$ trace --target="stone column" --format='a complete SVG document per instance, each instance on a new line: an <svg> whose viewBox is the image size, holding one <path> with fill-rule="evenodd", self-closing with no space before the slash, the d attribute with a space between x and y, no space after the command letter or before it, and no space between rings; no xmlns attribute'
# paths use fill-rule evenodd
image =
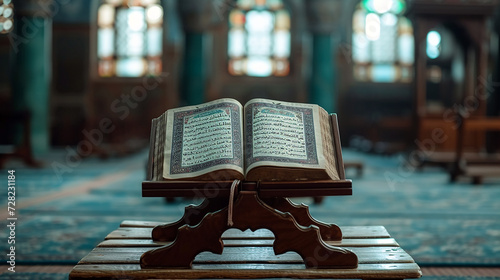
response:
<svg viewBox="0 0 500 280"><path fill-rule="evenodd" d="M336 59L335 54L338 47L340 36L337 31L342 7L342 1L338 0L308 0L306 4L307 9L308 27L312 34L312 69L311 74L309 102L318 104L330 113L336 112L337 95L338 71L336 65Z"/></svg>
<svg viewBox="0 0 500 280"><path fill-rule="evenodd" d="M51 65L52 13L56 11L56 3L51 0L24 0L15 2L15 29L10 35L10 39L13 56L12 95L14 110L26 110L30 112L31 116L31 147L34 154L39 155L48 151L49 147L49 122L50 116L49 107L49 103L51 76Z"/></svg>
<svg viewBox="0 0 500 280"><path fill-rule="evenodd" d="M212 24L214 5L212 0L178 0L179 12L181 16L185 37L184 44L183 65L181 85L181 102L190 105L199 104L205 102L206 86L206 70L209 57L205 53L205 49L209 39L207 31Z"/></svg>

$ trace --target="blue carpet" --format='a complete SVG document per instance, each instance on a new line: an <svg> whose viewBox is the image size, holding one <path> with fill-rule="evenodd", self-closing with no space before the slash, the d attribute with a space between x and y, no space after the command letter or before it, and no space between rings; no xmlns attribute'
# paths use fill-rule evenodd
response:
<svg viewBox="0 0 500 280"><path fill-rule="evenodd" d="M17 272L13 273L7 273L0 275L0 280L67 280L69 276L68 274L64 273L48 273L22 272Z"/></svg>
<svg viewBox="0 0 500 280"><path fill-rule="evenodd" d="M321 205L311 205L311 214L318 219L343 225L383 225L420 266L448 265L453 266L500 266L500 181L492 179L481 186L474 186L465 181L450 184L446 173L439 169L430 168L420 172L403 170L402 159L397 156L388 157L372 155L363 155L350 151L344 151L345 159L361 158L365 164L364 175L358 179L352 170L347 170L348 177L353 179L354 196L327 197ZM180 199L168 205L160 198L141 198L141 183L144 178L144 164L148 155L143 152L130 157L104 160L92 159L84 160L74 172L65 174L62 180L54 177L51 167L38 170L17 168L17 196L19 204L24 200L46 195L92 181L97 177L116 173L131 166L139 167L105 186L84 195L76 195L27 207L19 211L16 239L17 260L19 264L75 264L89 252L125 219L132 220L173 221L180 217L184 208L190 201ZM8 231L0 231L0 240L6 240ZM8 247L6 242L0 242L0 249L6 251ZM297 201L312 202L308 197ZM488 278L452 278L457 279L492 279ZM1 193L0 198L5 201L6 193ZM423 278L444 280L449 278ZM5 261L5 253L1 259Z"/></svg>
<svg viewBox="0 0 500 280"><path fill-rule="evenodd" d="M6 274L0 275L0 280L60 280L67 280L70 275L63 273L17 273L13 274ZM424 280L496 280L500 279L500 277L485 277L463 276L464 277L458 276L424 276L419 279ZM335 280L334 278L330 280Z"/></svg>
<svg viewBox="0 0 500 280"><path fill-rule="evenodd" d="M496 280L500 279L500 277L490 277L470 276L421 276L423 277L419 279L426 280Z"/></svg>
<svg viewBox="0 0 500 280"><path fill-rule="evenodd" d="M68 274L58 273L20 273L16 272L14 275L14 273L8 274L4 274L0 275L0 280L60 280L67 280L69 276ZM499 277L471 277L449 276L424 276L419 279L426 280L496 280L500 279ZM335 280L334 278L330 280Z"/></svg>

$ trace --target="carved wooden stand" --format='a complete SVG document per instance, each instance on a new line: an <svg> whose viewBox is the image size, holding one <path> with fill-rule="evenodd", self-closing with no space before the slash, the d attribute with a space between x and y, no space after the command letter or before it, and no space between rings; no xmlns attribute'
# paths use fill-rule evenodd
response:
<svg viewBox="0 0 500 280"><path fill-rule="evenodd" d="M194 259L199 252L208 251L221 255L224 247L220 236L229 228L235 228L243 231L249 229L253 231L264 228L272 231L275 237L273 247L275 254L282 254L292 250L302 257L307 268L356 268L358 264L358 258L352 251L328 245L322 240L342 240L342 232L338 226L331 224L326 224L316 220L309 214L308 207L304 205L295 205L287 199L282 197L266 197L261 199L257 190L249 190L243 187L236 196L232 210L233 225L228 226L229 201L227 197L206 198L200 205L186 207L184 215L179 221L169 224L157 226L153 229L152 236L154 241L174 241L169 245L146 252L141 257L140 262L141 268L158 268L163 267L190 268Z"/></svg>

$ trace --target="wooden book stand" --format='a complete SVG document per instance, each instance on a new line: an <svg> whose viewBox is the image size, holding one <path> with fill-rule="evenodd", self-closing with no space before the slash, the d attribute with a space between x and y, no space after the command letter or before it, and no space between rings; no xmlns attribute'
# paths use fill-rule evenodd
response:
<svg viewBox="0 0 500 280"><path fill-rule="evenodd" d="M296 205L284 197L352 195L352 180L346 180L344 175L340 144L334 140L337 151L337 164L341 180L331 181L258 182L243 181L234 188L232 181L203 182L175 181L152 181L151 171L153 162L150 158L149 173L149 180L142 183L143 197L205 197L204 201L199 206L186 206L184 216L176 222L154 227L151 238L155 241L174 241L168 245L154 249L143 254L140 259L141 268L190 268L197 254L204 251L221 254L224 247L221 236L228 228L235 228L243 231L249 229L253 231L260 229L268 229L273 232L275 239L273 246L274 254L282 254L289 251L299 253L307 268L357 268L359 259L353 251L325 244L324 240L342 240L342 232L337 225L323 223L312 218L306 205ZM338 134L336 117L332 115L333 132ZM153 134L151 139L155 139Z"/></svg>

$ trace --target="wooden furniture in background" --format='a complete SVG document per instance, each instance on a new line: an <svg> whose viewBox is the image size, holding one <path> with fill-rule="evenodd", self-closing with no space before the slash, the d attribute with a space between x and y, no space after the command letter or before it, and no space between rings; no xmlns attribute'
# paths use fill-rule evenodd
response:
<svg viewBox="0 0 500 280"><path fill-rule="evenodd" d="M420 268L414 261L389 234L383 226L358 226L340 227L344 235L342 241L325 241L326 244L350 249L359 256L359 264L357 268L341 269L324 269L306 268L301 257L294 253L286 253L279 256L275 256L272 249L274 238L273 234L267 231L244 232L234 229L226 231L222 236L224 251L221 256L206 252L199 254L194 260L192 269L171 268L167 269L144 269L140 267L139 260L143 253L155 248L172 243L151 241L151 234L152 228L162 223L156 222L134 221L124 221L118 229L112 232L93 250L74 267L69 276L69 280L98 279L178 279L213 278L234 279L243 278L247 279L258 278L310 278L319 279L323 278L334 279L402 279L419 278L422 274Z"/></svg>
<svg viewBox="0 0 500 280"><path fill-rule="evenodd" d="M436 143L435 151L442 152L452 152L456 150L457 135L453 119L457 107L466 108L472 116L485 116L487 101L488 87L485 83L488 76L488 60L490 40L488 21L496 9L498 1L494 0L482 1L458 1L446 0L442 1L422 0L410 1L407 13L412 20L415 32L415 76L414 111L418 140L432 139L432 135L436 129L442 130L448 139L441 143ZM449 38L442 37L441 47L444 53L445 49L455 52L453 57L443 61L428 58L426 53L427 35L431 30L446 30ZM478 149L482 147L485 137L483 132L471 135L466 135L464 141ZM452 79L452 72L463 71L463 77L457 80ZM435 99L430 101L431 90ZM445 46L445 38L449 45Z"/></svg>
<svg viewBox="0 0 500 280"><path fill-rule="evenodd" d="M485 134L485 132L496 132L500 131L500 116L469 116L463 111L459 111L456 121L453 128L457 136L456 139L455 150L449 152L431 151L420 151L420 157L419 168L429 165L439 166L444 168L450 173L450 181L454 182L460 177L471 177L474 184L481 184L484 177L500 177L500 154L499 150L488 152L484 140L479 148L472 146L467 141L471 135Z"/></svg>
<svg viewBox="0 0 500 280"><path fill-rule="evenodd" d="M356 175L357 177L361 177L363 173L364 163L361 161L345 161L344 164L344 170L348 169L352 169L351 168L356 170ZM315 204L320 204L323 202L324 198L323 196L315 196L314 195L313 200Z"/></svg>
<svg viewBox="0 0 500 280"><path fill-rule="evenodd" d="M462 112L459 113L458 136L453 168L450 171L450 179L453 183L460 176L472 178L474 184L481 184L484 177L500 177L500 153L487 153L484 151L466 152L466 148L464 144L467 135L487 132L488 131L500 131L500 117L469 117Z"/></svg>
<svg viewBox="0 0 500 280"><path fill-rule="evenodd" d="M20 131L20 135L22 135L20 144L16 145L14 142L16 140L12 138L13 142L9 145L0 144L1 151L0 152L0 169L4 166L5 161L10 158L21 158L25 164L31 167L40 167L41 163L35 160L33 154L31 144L31 115L29 111L22 111L16 112L2 111L0 114L0 121L3 125L2 132L5 135L14 137L18 130L14 129L16 127L21 127Z"/></svg>
<svg viewBox="0 0 500 280"><path fill-rule="evenodd" d="M352 168L356 169L356 175L359 177L361 177L363 173L364 163L361 161L345 161L344 164L344 169L347 169Z"/></svg>

